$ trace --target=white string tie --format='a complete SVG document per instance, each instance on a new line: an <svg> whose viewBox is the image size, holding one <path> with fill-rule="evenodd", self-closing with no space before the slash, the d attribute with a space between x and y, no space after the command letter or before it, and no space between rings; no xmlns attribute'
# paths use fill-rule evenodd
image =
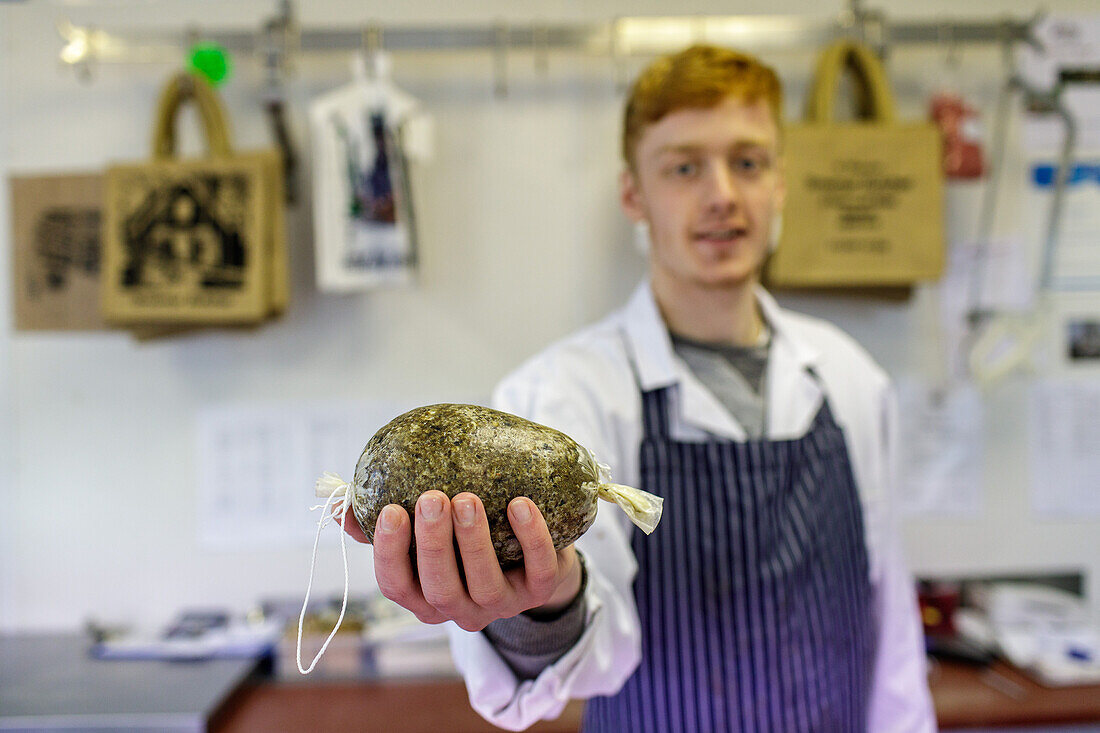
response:
<svg viewBox="0 0 1100 733"><path fill-rule="evenodd" d="M340 614L332 630L308 668L302 667L302 643L304 620L311 591L321 530L339 517L341 527L346 519L347 512L351 505L350 489L351 485L343 480L339 475L325 471L315 484L315 492L317 496L327 496L325 503L311 507L309 511L322 510L318 523L312 555L309 581L298 624L296 661L299 672L304 675L312 671L336 634L344 618L347 606L349 589L349 577L346 547L346 531L341 531L341 549L343 558L345 586Z"/></svg>

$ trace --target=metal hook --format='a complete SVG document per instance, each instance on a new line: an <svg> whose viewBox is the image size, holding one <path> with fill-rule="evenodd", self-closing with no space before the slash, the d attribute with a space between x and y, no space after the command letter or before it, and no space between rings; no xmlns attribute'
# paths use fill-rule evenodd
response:
<svg viewBox="0 0 1100 733"><path fill-rule="evenodd" d="M83 59L72 65L76 73L78 81L84 84L90 84L93 80L93 76L90 59Z"/></svg>
<svg viewBox="0 0 1100 733"><path fill-rule="evenodd" d="M498 98L506 98L508 93L507 70L507 57L510 34L507 22L499 21L495 27L494 66L494 95Z"/></svg>
<svg viewBox="0 0 1100 733"><path fill-rule="evenodd" d="M376 21L372 21L363 28L361 35L361 43L363 51L369 58L373 58L377 54L383 50L383 27Z"/></svg>
<svg viewBox="0 0 1100 733"><path fill-rule="evenodd" d="M293 54L300 50L300 30L294 18L292 3L288 0L280 0L278 14L267 21L264 26L265 61L273 81L288 76L292 66L291 62Z"/></svg>
<svg viewBox="0 0 1100 733"><path fill-rule="evenodd" d="M939 23L938 33L940 43L946 47L946 53L945 62L947 67L952 71L957 70L960 65L960 45L954 26L950 21L944 20Z"/></svg>
<svg viewBox="0 0 1100 733"><path fill-rule="evenodd" d="M57 28L59 35L64 39L65 44L59 54L60 61L70 66L74 71L79 82L86 84L92 82L92 65L95 59L95 55L94 30L76 27L66 18L60 18L57 22Z"/></svg>
<svg viewBox="0 0 1100 733"><path fill-rule="evenodd" d="M1045 45L1040 41L1036 34L1036 30L1039 24L1045 19L1046 15L1045 11L1039 10L1025 23L1024 32L1024 41L1034 50L1039 53L1046 53ZM1004 20L1004 31L1006 39L1011 44L1012 32L1012 23L1010 19Z"/></svg>
<svg viewBox="0 0 1100 733"><path fill-rule="evenodd" d="M845 37L863 43L865 36L865 30L864 26L865 12L862 8L859 0L851 0L847 9L841 12L838 20L839 32L841 37Z"/></svg>
<svg viewBox="0 0 1100 733"><path fill-rule="evenodd" d="M539 74L545 76L548 72L549 64L548 30L545 24L535 24L532 28L532 49L535 69Z"/></svg>
<svg viewBox="0 0 1100 733"><path fill-rule="evenodd" d="M371 21L361 30L361 46L364 63L368 77L372 79L377 79L381 76L380 69L380 56L383 51L383 37L384 31L381 25L376 21Z"/></svg>
<svg viewBox="0 0 1100 733"><path fill-rule="evenodd" d="M869 21L870 33L868 34L869 42L877 51L880 58L885 60L888 57L890 49L889 42L889 31L888 22L884 13L877 9L866 14Z"/></svg>
<svg viewBox="0 0 1100 733"><path fill-rule="evenodd" d="M84 29L73 26L67 18L59 18L56 25L58 33L66 43L59 54L60 60L68 64L76 64L87 58L91 51L88 32Z"/></svg>
<svg viewBox="0 0 1100 733"><path fill-rule="evenodd" d="M201 28L196 24L190 24L184 27L184 44L185 48L189 53L201 40Z"/></svg>

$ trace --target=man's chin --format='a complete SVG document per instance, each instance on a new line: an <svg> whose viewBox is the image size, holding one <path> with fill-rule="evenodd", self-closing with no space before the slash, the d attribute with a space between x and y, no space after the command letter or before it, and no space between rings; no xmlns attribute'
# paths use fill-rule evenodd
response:
<svg viewBox="0 0 1100 733"><path fill-rule="evenodd" d="M737 265L705 270L697 275L696 280L699 286L710 289L736 289L754 285L760 281L760 266Z"/></svg>
<svg viewBox="0 0 1100 733"><path fill-rule="evenodd" d="M754 286L760 282L762 263L747 261L743 259L712 263L695 262L690 268L664 268L660 262L650 259L650 271L652 276L677 287L699 290L716 291L736 290L749 286Z"/></svg>

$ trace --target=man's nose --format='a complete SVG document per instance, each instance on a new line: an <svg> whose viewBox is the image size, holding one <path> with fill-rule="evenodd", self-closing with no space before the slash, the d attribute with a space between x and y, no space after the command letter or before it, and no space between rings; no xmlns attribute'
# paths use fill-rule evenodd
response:
<svg viewBox="0 0 1100 733"><path fill-rule="evenodd" d="M734 176L728 165L724 163L711 164L708 177L707 202L708 208L720 213L727 213L735 209L739 201L739 190Z"/></svg>

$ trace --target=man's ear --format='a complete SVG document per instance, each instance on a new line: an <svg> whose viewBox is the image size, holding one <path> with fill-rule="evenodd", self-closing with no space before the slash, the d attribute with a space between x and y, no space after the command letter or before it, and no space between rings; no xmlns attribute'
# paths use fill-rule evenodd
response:
<svg viewBox="0 0 1100 733"><path fill-rule="evenodd" d="M628 218L637 223L647 219L640 189L634 173L627 167L621 172L619 180L620 206Z"/></svg>

